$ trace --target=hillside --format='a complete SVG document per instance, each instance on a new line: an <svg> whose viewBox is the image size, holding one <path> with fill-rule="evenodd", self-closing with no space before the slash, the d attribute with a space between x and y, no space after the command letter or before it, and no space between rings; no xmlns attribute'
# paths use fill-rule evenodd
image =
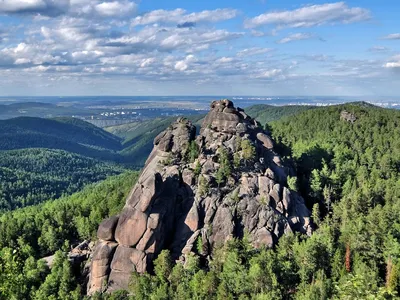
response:
<svg viewBox="0 0 400 300"><path fill-rule="evenodd" d="M1 121L0 123L0 212L36 204L46 200L55 199L65 194L71 194L81 189L89 183L100 181L111 175L119 174L126 169L110 161L118 162L120 157L118 151L122 148L121 139L91 124L78 119L68 118L45 119L30 117L20 117Z"/></svg>
<svg viewBox="0 0 400 300"><path fill-rule="evenodd" d="M298 113L304 111L317 108L313 106L302 106L298 105L288 106L276 106L261 104L259 105L254 105L249 107L245 109L246 113L253 117L255 119L262 124L263 124L278 120L284 117L293 115Z"/></svg>
<svg viewBox="0 0 400 300"><path fill-rule="evenodd" d="M49 103L31 102L25 102L21 103L15 103L4 105L0 105L0 119L4 119L15 118L24 116L35 117L45 117L49 118L59 116L64 116L79 115L83 113L88 114L88 111L81 108L70 107L64 106L60 106L53 104Z"/></svg>
<svg viewBox="0 0 400 300"><path fill-rule="evenodd" d="M67 118L47 119L27 117L18 118L0 121L0 150L11 150L29 148L39 148L58 149L79 154L86 156L108 160L117 160L119 156L115 153L121 149L121 143L119 138L89 123L73 118Z"/></svg>
<svg viewBox="0 0 400 300"><path fill-rule="evenodd" d="M65 194L71 194L81 189L87 184L103 180L109 176L119 174L126 170L122 167L60 150L40 149L24 149L22 150L0 151L0 211L11 210L21 207L37 204L46 200L55 199L60 197Z"/></svg>
<svg viewBox="0 0 400 300"><path fill-rule="evenodd" d="M136 182L138 174L134 172L129 172L108 179L102 182L88 186L82 191L73 195L39 205L25 208L6 213L0 216L0 267L2 271L0 275L0 299L82 299L81 291L79 287L80 279L79 275L80 269L76 270L71 265L61 250L65 251L71 246L85 239L90 239L95 236L98 225L102 219L120 211L131 186ZM51 271L40 258L53 253L57 250L56 257Z"/></svg>
<svg viewBox="0 0 400 300"><path fill-rule="evenodd" d="M307 200L309 207L313 207L313 217L319 228L313 236L314 240L318 241L320 249L314 254L317 260L312 273L318 275L318 281L311 282L309 276L301 281L308 284L302 287L303 293L309 297L325 289L328 297L347 294L349 298L370 299L386 298L393 299L390 295L394 295L400 291L399 279L400 261L399 249L400 243L400 111L380 108L362 103L354 103L306 111L269 124L274 138L278 142L281 155L297 169L291 182ZM352 122L344 120L341 116L344 111L354 116L356 120ZM326 257L326 261L322 264L321 257ZM351 289L345 290L349 286L358 286Z"/></svg>

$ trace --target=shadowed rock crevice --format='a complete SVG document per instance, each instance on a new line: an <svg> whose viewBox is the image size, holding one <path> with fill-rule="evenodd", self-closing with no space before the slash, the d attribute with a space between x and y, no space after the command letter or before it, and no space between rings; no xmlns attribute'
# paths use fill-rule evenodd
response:
<svg viewBox="0 0 400 300"><path fill-rule="evenodd" d="M180 118L165 131L155 138L153 150L149 157L137 183L128 197L124 208L119 215L104 221L99 227L98 235L99 241L92 259L90 277L88 287L88 294L105 290L110 291L127 288L132 272L152 271L152 262L163 249L171 250L172 257L183 264L188 254L201 252L202 259L212 259L213 249L225 243L230 239L247 235L255 248L273 247L280 237L288 232L297 231L307 234L311 234L310 214L301 197L288 189L286 181L288 171L274 150L273 140L243 110L234 107L233 103L227 100L213 102L200 130L200 134L196 137L196 129L188 120ZM196 145L195 157L187 154L193 149L193 141Z"/></svg>

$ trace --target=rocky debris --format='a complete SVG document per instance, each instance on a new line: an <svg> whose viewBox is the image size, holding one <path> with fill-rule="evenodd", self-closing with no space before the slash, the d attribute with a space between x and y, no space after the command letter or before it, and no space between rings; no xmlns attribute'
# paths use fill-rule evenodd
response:
<svg viewBox="0 0 400 300"><path fill-rule="evenodd" d="M348 122L354 123L357 119L357 117L353 114L345 110L343 111L342 111L340 115L340 119Z"/></svg>
<svg viewBox="0 0 400 300"><path fill-rule="evenodd" d="M154 148L148 159L139 179L126 201L126 205L119 215L103 221L99 227L98 234L99 241L92 258L88 288L88 295L100 291L110 291L127 288L132 271L141 273L152 270L152 262L163 249L170 249L174 259L184 263L187 254L192 253L212 259L214 248L235 237L243 237L247 232L254 247L272 247L283 234L296 231L311 235L310 213L301 197L287 187L287 170L279 157L275 152L272 139L259 127L257 123L228 100L214 101L197 137L195 128L188 120L180 118L154 140ZM195 142L198 149L197 158L187 155Z"/></svg>
<svg viewBox="0 0 400 300"><path fill-rule="evenodd" d="M89 259L90 256L93 252L95 246L94 243L87 240L85 240L78 245L70 251L67 255L68 259L71 263L74 266L79 265L83 262ZM46 263L49 268L52 268L55 256L56 255L52 255L47 257L42 258Z"/></svg>

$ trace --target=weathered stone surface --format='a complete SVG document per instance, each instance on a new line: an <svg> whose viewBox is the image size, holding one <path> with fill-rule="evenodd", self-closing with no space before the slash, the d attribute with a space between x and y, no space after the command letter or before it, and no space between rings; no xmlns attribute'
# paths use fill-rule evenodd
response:
<svg viewBox="0 0 400 300"><path fill-rule="evenodd" d="M340 117L341 120L347 121L351 123L354 123L357 119L357 117L353 114L349 112L344 110L344 111L341 112Z"/></svg>
<svg viewBox="0 0 400 300"><path fill-rule="evenodd" d="M274 146L272 141L271 138L264 133L261 133L261 132L257 134L257 138L261 143L262 141L263 146L268 149L273 149Z"/></svg>
<svg viewBox="0 0 400 300"><path fill-rule="evenodd" d="M254 236L253 245L256 248L261 248L266 246L268 247L272 247L274 244L273 240L272 235L267 229L268 228L263 227L255 232Z"/></svg>
<svg viewBox="0 0 400 300"><path fill-rule="evenodd" d="M215 215L214 220L212 224L212 233L211 240L214 245L219 245L224 244L227 240L231 239L233 234L234 228L233 216L231 211L230 211L229 207L219 207Z"/></svg>
<svg viewBox="0 0 400 300"><path fill-rule="evenodd" d="M147 215L137 209L127 208L121 213L115 234L116 240L119 244L129 247L132 247L136 245L145 232L147 227Z"/></svg>
<svg viewBox="0 0 400 300"><path fill-rule="evenodd" d="M205 117L199 136L195 137L196 128L187 120L180 118L154 140L154 148L149 157L138 181L126 200L126 204L119 217L104 221L99 227L98 235L101 240L114 240L118 243L100 241L93 256L88 291L89 295L106 287L110 291L127 288L131 273L151 271L152 262L163 249L169 249L173 259L185 262L185 257L191 253L199 254L211 260L213 249L234 237L241 237L247 232L256 248L272 247L282 235L294 231L310 234L312 230L309 211L298 194L289 190L286 185L286 170L279 156L274 152L272 140L254 121L240 109L236 109L230 100L213 101L209 114ZM229 160L239 159L239 163L222 182L217 180L217 171L224 167L220 160L222 147L226 150ZM188 146L194 140L199 148L199 155L193 164L185 159ZM255 157L245 162L241 145L242 141L247 139L254 147ZM199 174L194 174L198 162L202 167Z"/></svg>
<svg viewBox="0 0 400 300"><path fill-rule="evenodd" d="M88 284L88 293L91 294L97 291L102 291L104 286L107 281L110 270L110 266L113 255L115 250L118 245L117 243L109 242L101 241L103 242L99 242L93 255L90 270L90 276Z"/></svg>
<svg viewBox="0 0 400 300"><path fill-rule="evenodd" d="M97 233L98 238L105 241L114 241L114 234L119 218L119 216L113 216L103 221L99 226Z"/></svg>
<svg viewBox="0 0 400 300"><path fill-rule="evenodd" d="M194 202L192 207L187 216L184 223L192 232L194 232L198 229L199 223L199 218L198 209L196 203L197 202Z"/></svg>

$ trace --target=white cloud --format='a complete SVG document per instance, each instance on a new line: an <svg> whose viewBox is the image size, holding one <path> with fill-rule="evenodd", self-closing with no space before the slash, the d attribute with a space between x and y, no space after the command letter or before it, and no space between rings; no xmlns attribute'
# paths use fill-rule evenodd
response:
<svg viewBox="0 0 400 300"><path fill-rule="evenodd" d="M389 48L382 46L374 46L368 49L371 52L384 52L389 50Z"/></svg>
<svg viewBox="0 0 400 300"><path fill-rule="evenodd" d="M400 33L393 33L395 34L390 34L384 37L383 38L383 39L392 40L400 40Z"/></svg>
<svg viewBox="0 0 400 300"><path fill-rule="evenodd" d="M295 41L311 39L316 38L316 36L312 34L308 33L294 33L296 34L292 34L276 42L282 44L283 44Z"/></svg>
<svg viewBox="0 0 400 300"><path fill-rule="evenodd" d="M45 20L44 16L55 17L62 15L75 16L84 16L92 18L96 17L113 17L119 19L129 16L132 17L136 10L137 5L130 0L116 0L112 1L108 0L0 0L0 13L11 14L31 14L36 16L36 20Z"/></svg>
<svg viewBox="0 0 400 300"><path fill-rule="evenodd" d="M98 3L95 7L96 12L102 16L112 17L117 16L122 16L132 14L132 13L136 8L136 4L132 2L128 1L115 1L111 2L103 2L99 4Z"/></svg>
<svg viewBox="0 0 400 300"><path fill-rule="evenodd" d="M388 68L400 68L400 61L396 61L398 62L392 62L386 63L385 67Z"/></svg>
<svg viewBox="0 0 400 300"><path fill-rule="evenodd" d="M283 70L281 69L274 69L270 70L264 71L255 76L257 77L255 78L264 79L271 79L276 78L282 74L283 72Z"/></svg>
<svg viewBox="0 0 400 300"><path fill-rule="evenodd" d="M320 26L318 25L344 23L344 24L357 22L366 20L370 18L370 12L366 9L358 7L349 8L344 2L338 2L336 3L330 3L319 5L310 5L294 10L271 12L266 13L245 21L245 26L248 28L254 28L266 25L274 25L280 28L290 27L292 28L307 27Z"/></svg>
<svg viewBox="0 0 400 300"><path fill-rule="evenodd" d="M176 63L174 69L180 71L186 71L189 67L190 64L197 61L197 59L192 55L188 55L185 59L177 62Z"/></svg>
<svg viewBox="0 0 400 300"><path fill-rule="evenodd" d="M400 68L400 55L398 55L393 57L392 57L390 62L387 62L384 66L385 68L394 69Z"/></svg>
<svg viewBox="0 0 400 300"><path fill-rule="evenodd" d="M274 50L275 49L270 48L266 48L255 47L251 48L247 48L237 52L237 56L242 57L246 57L260 55L268 53Z"/></svg>
<svg viewBox="0 0 400 300"><path fill-rule="evenodd" d="M0 0L0 13L5 13L16 14L20 13L27 14L35 14L50 15L50 16L62 14L66 12L69 8L70 2L69 0Z"/></svg>
<svg viewBox="0 0 400 300"><path fill-rule="evenodd" d="M226 64L224 63L230 63L234 61L234 58L230 57L222 57L218 59L215 61L218 63Z"/></svg>
<svg viewBox="0 0 400 300"><path fill-rule="evenodd" d="M179 8L173 10L155 10L145 14L141 16L137 16L132 22L132 26L155 24L155 23L172 24L189 24L193 25L199 22L217 22L226 20L234 18L238 15L238 11L233 9L225 9L207 10L195 13L188 14L186 10Z"/></svg>

